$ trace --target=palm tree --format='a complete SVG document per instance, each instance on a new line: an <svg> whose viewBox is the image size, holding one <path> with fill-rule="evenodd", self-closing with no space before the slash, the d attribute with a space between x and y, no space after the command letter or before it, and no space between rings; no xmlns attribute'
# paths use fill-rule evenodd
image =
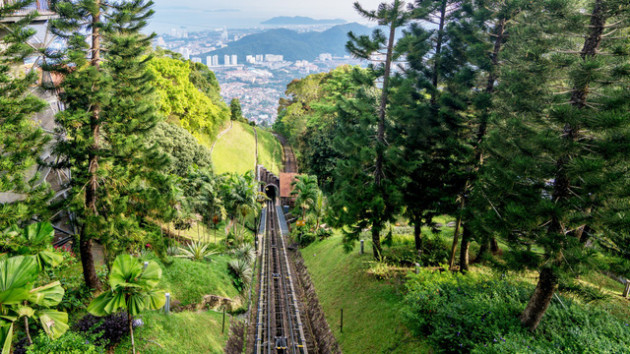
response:
<svg viewBox="0 0 630 354"><path fill-rule="evenodd" d="M314 207L317 201L318 195L319 190L317 182L317 177L310 175L302 175L297 177L292 183L293 188L292 195L298 195L295 202L302 210L302 218L305 219L306 217L306 210Z"/></svg>

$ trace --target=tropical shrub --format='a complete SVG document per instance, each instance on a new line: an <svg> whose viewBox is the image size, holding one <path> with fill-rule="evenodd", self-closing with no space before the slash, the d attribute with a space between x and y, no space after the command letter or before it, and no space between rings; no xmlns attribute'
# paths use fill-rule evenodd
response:
<svg viewBox="0 0 630 354"><path fill-rule="evenodd" d="M630 346L630 328L627 321L620 320L601 310L567 298L558 297L553 300L545 319L534 334L520 324L519 316L526 304L532 289L532 285L511 281L504 277L476 277L472 274L465 276L448 272L432 272L425 270L416 275L410 275L407 285L409 291L405 299L404 312L410 327L417 335L427 336L438 352L515 353L531 352L544 353L625 352Z"/></svg>
<svg viewBox="0 0 630 354"><path fill-rule="evenodd" d="M92 343L91 338L75 332L67 332L62 336L55 340L51 340L47 335L41 334L35 338L32 345L28 347L26 353L31 354L46 354L53 353L76 354L91 354L104 353L103 348L96 346Z"/></svg>
<svg viewBox="0 0 630 354"><path fill-rule="evenodd" d="M86 335L92 337L95 343L101 346L115 346L128 334L127 321L128 321L127 316L124 312L118 312L102 317L98 317L91 314L87 314L76 324L75 328Z"/></svg>
<svg viewBox="0 0 630 354"><path fill-rule="evenodd" d="M242 259L233 259L228 264L229 270L234 279L234 284L237 289L241 292L247 289L250 284L252 280L253 272L252 266Z"/></svg>

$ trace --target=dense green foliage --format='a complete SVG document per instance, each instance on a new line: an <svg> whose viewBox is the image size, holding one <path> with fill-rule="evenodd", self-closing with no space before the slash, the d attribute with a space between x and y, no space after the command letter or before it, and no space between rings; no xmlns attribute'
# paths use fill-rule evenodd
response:
<svg viewBox="0 0 630 354"><path fill-rule="evenodd" d="M274 130L284 136L292 146L297 147L298 161L300 166L303 171L317 176L324 188L329 190L332 182L332 175L335 165L335 160L340 154L334 149L333 142L336 136L340 134L337 124L338 114L335 105L340 97L349 97L354 95L359 86L352 78L352 67L343 66L335 69L328 73L310 75L300 80L295 80L287 86L286 93L290 98L280 100L278 117L273 126Z"/></svg>
<svg viewBox="0 0 630 354"><path fill-rule="evenodd" d="M400 253L405 263L433 263L443 259L443 247L423 246L422 227L439 228L436 218L446 213L455 217L449 268L467 272L472 241L479 250L477 261L489 260L498 269L536 270L540 276L527 305L512 313L510 321L515 321L532 330L537 328L559 285L590 269L612 269L619 274L627 274L629 164L628 153L630 125L628 100L630 6L620 0L478 1L417 1L403 9L398 1L382 4L372 12L355 3L358 13L383 25L403 26L406 19L413 19L392 52L384 50L392 35L378 29L371 37L349 34L348 49L357 57L373 60L367 71L353 70L345 78L355 86L339 86L326 92L327 74L316 74L288 85L289 100L280 100L279 120L275 126L297 150L302 169L318 175L324 190L330 193L331 207L330 224L346 228L348 249L367 228L372 234L375 255L379 252L383 232L387 243L391 238L386 225L401 216L414 227L416 254ZM391 58L406 62L388 82L388 63ZM325 107L320 106L322 95L337 97ZM328 129L325 139L311 139L319 129ZM433 22L435 26L420 26L417 22Z"/></svg>
<svg viewBox="0 0 630 354"><path fill-rule="evenodd" d="M523 352L547 353L568 352L624 352L630 345L630 328L627 320L623 321L592 305L585 305L574 299L562 297L555 298L547 313L545 321L534 334L521 326L517 316L524 307L532 290L531 284L521 283L498 277L477 275L463 276L458 274L427 271L409 277L407 285L409 291L405 299L405 312L411 328L419 334L425 335L440 352L510 353Z"/></svg>
<svg viewBox="0 0 630 354"><path fill-rule="evenodd" d="M96 346L89 341L92 339L75 332L68 332L55 341L42 334L35 338L32 345L28 347L26 353L33 354L61 353L68 354L92 354L105 353L104 349Z"/></svg>
<svg viewBox="0 0 630 354"><path fill-rule="evenodd" d="M167 166L163 166L168 172L182 177L186 175L191 167L208 168L212 164L210 151L207 147L200 145L193 135L183 128L176 125L164 122L160 122L147 136L147 144L155 150L167 155L169 159Z"/></svg>
<svg viewBox="0 0 630 354"><path fill-rule="evenodd" d="M188 62L162 55L154 57L148 64L149 71L155 75L154 85L157 89L159 112L168 118L169 122L179 125L187 130L200 140L204 135L213 136L217 133L219 128L225 120L229 119L229 112L225 104L217 100L217 91L213 74L200 66L192 65Z"/></svg>

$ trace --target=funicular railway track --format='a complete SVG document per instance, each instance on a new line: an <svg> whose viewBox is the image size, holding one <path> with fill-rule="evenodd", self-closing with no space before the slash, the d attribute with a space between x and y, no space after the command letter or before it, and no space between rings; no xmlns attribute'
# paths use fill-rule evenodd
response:
<svg viewBox="0 0 630 354"><path fill-rule="evenodd" d="M276 207L274 201L268 201L266 209L266 221L264 238L262 242L262 265L260 273L260 285L256 325L256 339L254 347L254 353L308 353L303 325L286 249L285 241L282 235Z"/></svg>

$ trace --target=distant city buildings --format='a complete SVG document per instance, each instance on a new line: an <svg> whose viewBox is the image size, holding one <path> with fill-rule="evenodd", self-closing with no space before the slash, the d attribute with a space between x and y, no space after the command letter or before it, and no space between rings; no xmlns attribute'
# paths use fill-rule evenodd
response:
<svg viewBox="0 0 630 354"><path fill-rule="evenodd" d="M170 34L172 37L181 39L182 38L188 38L188 32L184 30L175 28L172 28Z"/></svg>
<svg viewBox="0 0 630 354"><path fill-rule="evenodd" d="M333 59L332 54L328 53L321 53L318 57L319 60L322 61L332 61Z"/></svg>
<svg viewBox="0 0 630 354"><path fill-rule="evenodd" d="M247 55L246 58L246 63L251 64L256 64L256 61L255 56L249 55Z"/></svg>
<svg viewBox="0 0 630 354"><path fill-rule="evenodd" d="M259 63L262 62L263 62L264 58L264 56L260 54L257 54L255 57L255 61Z"/></svg>
<svg viewBox="0 0 630 354"><path fill-rule="evenodd" d="M202 63L202 58L198 57L193 57L192 60L195 63Z"/></svg>
<svg viewBox="0 0 630 354"><path fill-rule="evenodd" d="M224 55L224 64L225 66L229 66L231 65L230 62L230 56L228 55Z"/></svg>
<svg viewBox="0 0 630 354"><path fill-rule="evenodd" d="M182 47L178 52L182 55L185 60L189 60L190 58L191 53L190 49L186 47Z"/></svg>
<svg viewBox="0 0 630 354"><path fill-rule="evenodd" d="M264 57L264 61L267 62L279 62L283 61L283 55L265 54Z"/></svg>
<svg viewBox="0 0 630 354"><path fill-rule="evenodd" d="M214 67L218 67L219 65L219 59L218 55L215 55L211 56L207 56L206 59L206 65L209 66Z"/></svg>
<svg viewBox="0 0 630 354"><path fill-rule="evenodd" d="M237 55L231 55L231 60L230 64L233 66L239 65L238 64Z"/></svg>

